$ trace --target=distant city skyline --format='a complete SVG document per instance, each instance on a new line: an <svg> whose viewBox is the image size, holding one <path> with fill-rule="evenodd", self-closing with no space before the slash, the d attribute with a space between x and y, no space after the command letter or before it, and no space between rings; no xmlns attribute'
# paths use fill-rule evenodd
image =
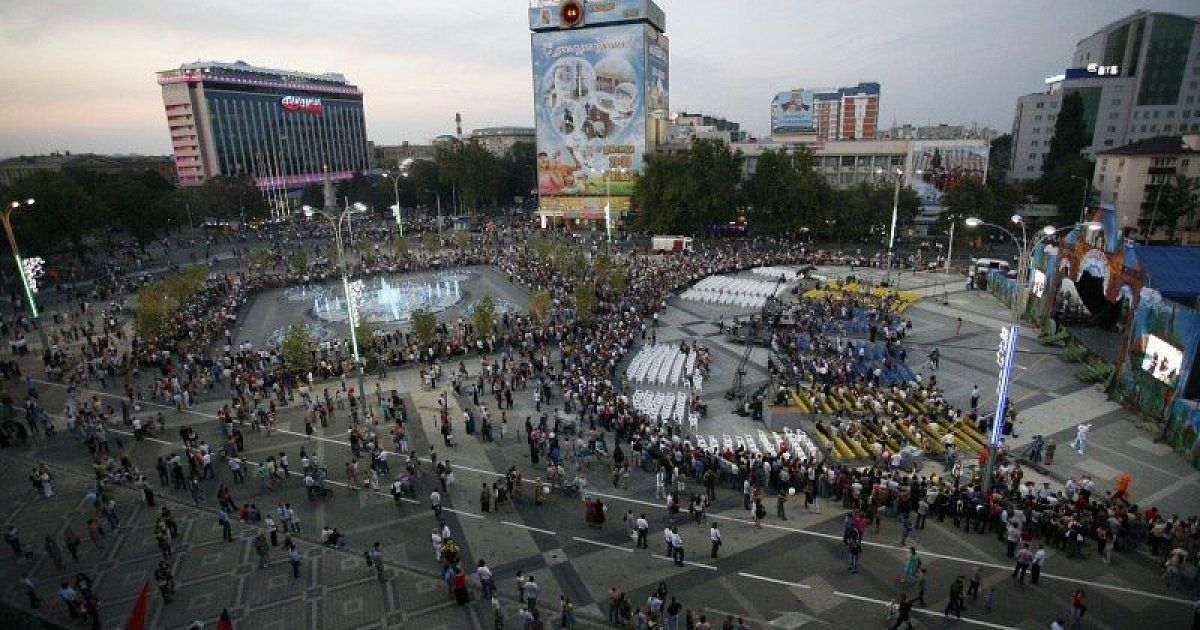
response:
<svg viewBox="0 0 1200 630"><path fill-rule="evenodd" d="M77 5L15 0L0 7L0 80L8 89L0 103L0 157L68 150L73 152L168 154L170 143L154 73L199 59L233 61L312 72L340 72L364 91L368 138L379 144L420 143L454 130L454 113L463 113L463 130L500 125L533 126L529 38L525 0L467 0L457 3L397 3L386 6L308 1L210 2L99 1ZM658 0L667 14L667 33L671 41L671 110L709 113L738 122L755 137L768 136L771 98L779 91L802 87L878 82L881 86L879 125L940 123L988 126L1005 133L1010 128L1017 96L1042 89L1042 78L1063 71L1078 40L1137 9L1194 14L1194 4L1179 0L1155 0L1136 6L1116 0L1100 0L1084 4L1019 1L995 5L932 0L898 5L876 2L802 4L778 0L735 6L714 0Z"/></svg>

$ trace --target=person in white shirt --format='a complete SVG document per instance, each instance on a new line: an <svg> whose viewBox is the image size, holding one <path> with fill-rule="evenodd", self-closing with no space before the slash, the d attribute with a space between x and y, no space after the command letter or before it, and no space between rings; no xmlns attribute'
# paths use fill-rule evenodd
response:
<svg viewBox="0 0 1200 630"><path fill-rule="evenodd" d="M647 536L648 536L649 524L643 513L635 520L635 527L637 534L637 538L636 547L644 549L648 547Z"/></svg>
<svg viewBox="0 0 1200 630"><path fill-rule="evenodd" d="M722 543L721 534L715 522L710 528L710 540L712 545L710 557L717 558L719 549Z"/></svg>
<svg viewBox="0 0 1200 630"><path fill-rule="evenodd" d="M673 549L673 558L676 566L684 566L683 556L684 557L683 541L682 536L675 531L671 531L671 536L672 540L671 544Z"/></svg>
<svg viewBox="0 0 1200 630"><path fill-rule="evenodd" d="M1075 439L1072 443L1072 447L1076 449L1077 453L1081 455L1085 454L1087 442L1091 427L1091 423L1082 423L1077 426L1077 434Z"/></svg>

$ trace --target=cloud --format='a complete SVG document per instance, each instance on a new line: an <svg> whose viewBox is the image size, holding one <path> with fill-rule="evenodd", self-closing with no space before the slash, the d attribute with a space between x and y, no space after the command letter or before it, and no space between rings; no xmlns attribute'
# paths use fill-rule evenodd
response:
<svg viewBox="0 0 1200 630"><path fill-rule="evenodd" d="M527 2L515 0L462 0L458 2L393 2L290 0L92 0L8 0L0 8L0 83L8 88L0 104L0 154L30 153L62 148L118 152L168 152L169 144L154 72L199 59L235 60L300 70L341 72L364 90L369 137L382 142L421 141L452 130L455 111L464 114L464 127L533 123ZM671 106L725 115L761 137L767 131L770 99L775 92L795 87L852 85L862 80L882 83L881 119L885 127L893 122L979 122L1008 129L1017 95L1040 89L1042 76L1064 69L1076 40L1131 11L1121 0L1097 0L1083 4L1016 0L999 4L934 0L900 3L767 0L740 3L712 0L662 0L671 42ZM1184 1L1151 0L1149 9L1194 12Z"/></svg>

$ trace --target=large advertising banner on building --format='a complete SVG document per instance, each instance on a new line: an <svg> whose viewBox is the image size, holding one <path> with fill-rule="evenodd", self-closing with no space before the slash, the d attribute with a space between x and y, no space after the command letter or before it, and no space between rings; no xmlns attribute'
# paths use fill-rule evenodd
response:
<svg viewBox="0 0 1200 630"><path fill-rule="evenodd" d="M644 29L646 41L646 69L645 95L647 112L653 124L660 125L661 129L656 130L658 137L651 136L648 140L648 145L652 147L655 142L665 142L669 115L669 43L666 35L647 25Z"/></svg>
<svg viewBox="0 0 1200 630"><path fill-rule="evenodd" d="M908 182L917 195L921 206L940 206L943 195L967 178L985 179L989 154L989 143L981 140L947 140L943 141L920 141L912 143L909 164Z"/></svg>
<svg viewBox="0 0 1200 630"><path fill-rule="evenodd" d="M541 196L599 197L631 195L635 176L642 168L647 135L647 101L657 86L646 86L646 27L643 23L536 33L532 34L532 50L537 148L538 191ZM661 101L665 104L667 84L665 61L662 73Z"/></svg>
<svg viewBox="0 0 1200 630"><path fill-rule="evenodd" d="M810 132L815 130L813 102L815 93L811 90L792 90L778 93L774 98L771 107L771 123L772 133L787 133Z"/></svg>

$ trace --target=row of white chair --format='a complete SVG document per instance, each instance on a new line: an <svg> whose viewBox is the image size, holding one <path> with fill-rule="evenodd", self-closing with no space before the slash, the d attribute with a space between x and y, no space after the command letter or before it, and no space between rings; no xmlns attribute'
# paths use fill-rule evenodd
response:
<svg viewBox="0 0 1200 630"><path fill-rule="evenodd" d="M688 393L683 392L660 392L644 390L635 390L631 401L634 409L657 421L671 421L680 426L686 418L691 425L696 419L689 417Z"/></svg>
<svg viewBox="0 0 1200 630"><path fill-rule="evenodd" d="M745 449L751 453L759 455L776 456L782 452L790 452L792 457L799 457L803 462L817 458L820 451L804 431L794 431L785 426L782 437L778 432L769 432L759 429L757 439L751 434L730 436L726 433L720 441L713 435L695 435L696 445L703 450L714 453L723 450Z"/></svg>
<svg viewBox="0 0 1200 630"><path fill-rule="evenodd" d="M692 377L696 375L696 352L682 353L676 344L656 344L644 346L634 357L626 370L626 375L631 382L639 384L656 384L662 386L694 383Z"/></svg>

